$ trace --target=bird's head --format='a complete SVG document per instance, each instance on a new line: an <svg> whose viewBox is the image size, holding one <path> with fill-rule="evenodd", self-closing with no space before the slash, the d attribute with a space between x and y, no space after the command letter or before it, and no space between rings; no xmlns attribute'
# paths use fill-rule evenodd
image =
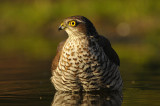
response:
<svg viewBox="0 0 160 106"><path fill-rule="evenodd" d="M69 17L65 19L64 20L59 27L59 30L63 30L63 29L67 32L69 36L83 36L81 35L90 36L96 36L97 34L95 27L93 25L86 17L82 16L72 16L70 17Z"/></svg>

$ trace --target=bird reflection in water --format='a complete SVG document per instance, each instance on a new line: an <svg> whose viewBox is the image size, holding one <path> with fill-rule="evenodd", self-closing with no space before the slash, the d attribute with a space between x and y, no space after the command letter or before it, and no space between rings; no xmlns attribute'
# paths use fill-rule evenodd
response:
<svg viewBox="0 0 160 106"><path fill-rule="evenodd" d="M121 106L122 102L122 93L118 92L100 92L96 93L98 92L86 93L78 93L62 92L56 92L53 100L51 106L81 106L82 105L87 106Z"/></svg>

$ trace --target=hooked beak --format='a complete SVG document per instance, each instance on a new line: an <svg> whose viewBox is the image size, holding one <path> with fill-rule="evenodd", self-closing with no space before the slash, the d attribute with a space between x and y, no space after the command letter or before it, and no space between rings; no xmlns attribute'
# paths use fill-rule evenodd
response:
<svg viewBox="0 0 160 106"><path fill-rule="evenodd" d="M66 27L63 22L59 27L58 30L62 30L66 28Z"/></svg>

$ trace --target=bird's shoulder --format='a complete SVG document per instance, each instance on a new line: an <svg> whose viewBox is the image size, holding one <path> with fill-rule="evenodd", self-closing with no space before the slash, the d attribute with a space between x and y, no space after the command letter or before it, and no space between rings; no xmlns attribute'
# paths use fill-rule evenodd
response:
<svg viewBox="0 0 160 106"><path fill-rule="evenodd" d="M106 55L108 56L109 60L116 64L116 65L120 65L120 62L119 57L114 49L113 49L109 40L103 36L99 35L98 38L98 43L100 46L101 47L102 47Z"/></svg>
<svg viewBox="0 0 160 106"><path fill-rule="evenodd" d="M55 56L52 62L52 70L55 70L57 68L59 61L62 51L64 45L66 41L66 40L62 41L61 41L58 46L57 49L56 55Z"/></svg>

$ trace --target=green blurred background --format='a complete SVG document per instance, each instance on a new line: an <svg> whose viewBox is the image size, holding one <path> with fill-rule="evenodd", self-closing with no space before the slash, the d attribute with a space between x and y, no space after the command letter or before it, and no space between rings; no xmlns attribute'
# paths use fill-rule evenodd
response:
<svg viewBox="0 0 160 106"><path fill-rule="evenodd" d="M57 29L61 21L66 17L74 15L82 15L87 17L93 22L97 29L99 33L108 37L111 41L122 59L126 59L138 63L146 63L150 56L154 56L158 57L159 40L160 28L160 7L160 3L158 0L154 1L148 0L129 0L131 1L123 0L108 1L100 0L98 1L94 0L90 1L62 0L13 0L15 1L6 0L0 2L0 47L1 53L18 53L23 54L26 56L32 56L36 58L51 58L55 51L55 47L60 40L68 37L62 32L58 33Z"/></svg>
<svg viewBox="0 0 160 106"><path fill-rule="evenodd" d="M13 1L9 0L0 1L0 53L2 57L17 56L21 56L24 58L36 60L50 60L54 57L58 43L62 40L67 38L67 34L64 32L58 32L58 27L63 19L69 16L76 15L81 15L85 16L91 20L97 29L100 34L106 36L111 42L113 46L118 53L121 60L122 69L128 67L136 65L135 69L137 66L141 66L141 68L154 69L154 71L159 70L160 60L160 21L160 1L158 0L150 1L152 0L116 0L112 1L98 0L100 1L94 0L83 0L79 1L73 0L16 0Z"/></svg>
<svg viewBox="0 0 160 106"><path fill-rule="evenodd" d="M67 38L67 34L64 32L58 32L57 29L63 19L69 16L76 15L82 15L87 17L93 22L99 33L107 37L111 42L113 46L119 54L122 64L125 60L125 62L130 63L141 65L147 64L148 67L157 68L160 64L160 55L159 51L160 43L159 44L160 36L160 1L156 0L153 1L149 0L116 0L112 1L98 0L83 0L79 1L73 0L16 0L13 1L9 0L5 0L0 2L0 52L1 56L8 56L21 55L28 58L35 59L43 60L51 59L55 55L56 47L60 41Z"/></svg>
<svg viewBox="0 0 160 106"><path fill-rule="evenodd" d="M20 58L26 60L35 61L48 61L49 67L54 56L56 52L56 48L59 42L67 38L67 34L63 31L59 32L58 27L64 18L75 15L82 15L88 18L92 21L96 28L99 34L106 36L111 42L113 47L117 52L120 58L121 62L120 68L124 82L124 91L131 84L137 84L136 87L139 84L143 85L143 89L147 89L147 88L152 86L152 83L145 82L137 83L139 81L152 81L159 80L160 68L160 0L78 0L13 0L1 0L0 3L0 58L8 59L12 57L16 57L13 62L16 62L16 58ZM132 100L131 90L127 91L123 94ZM148 101L153 95L148 96L144 95L138 95L143 96L144 100ZM49 69L47 73L50 73Z"/></svg>

